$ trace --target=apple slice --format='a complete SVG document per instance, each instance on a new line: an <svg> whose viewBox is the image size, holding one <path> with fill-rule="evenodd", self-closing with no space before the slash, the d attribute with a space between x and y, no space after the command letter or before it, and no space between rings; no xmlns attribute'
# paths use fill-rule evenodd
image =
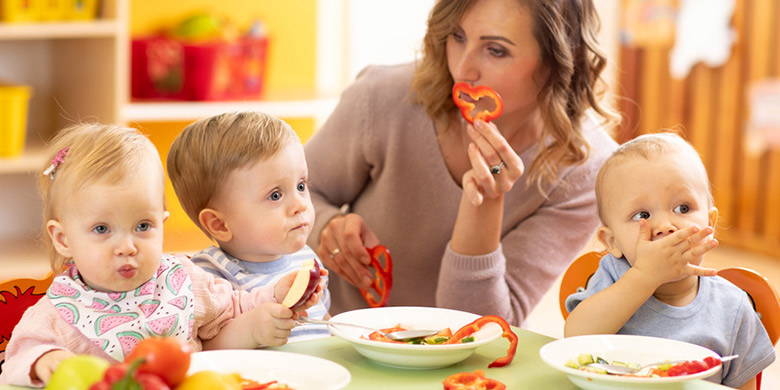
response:
<svg viewBox="0 0 780 390"><path fill-rule="evenodd" d="M317 262L313 258L303 262L296 275L292 285L281 304L293 310L295 310L301 306L311 297L320 281L320 268Z"/></svg>

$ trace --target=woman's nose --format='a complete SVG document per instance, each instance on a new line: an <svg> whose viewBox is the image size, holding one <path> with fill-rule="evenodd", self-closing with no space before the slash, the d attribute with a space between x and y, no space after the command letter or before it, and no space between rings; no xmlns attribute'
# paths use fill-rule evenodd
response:
<svg viewBox="0 0 780 390"><path fill-rule="evenodd" d="M475 56L471 54L469 50L463 50L458 53L455 65L452 70L453 74L451 75L456 82L463 81L461 82L476 83L479 79L479 66Z"/></svg>

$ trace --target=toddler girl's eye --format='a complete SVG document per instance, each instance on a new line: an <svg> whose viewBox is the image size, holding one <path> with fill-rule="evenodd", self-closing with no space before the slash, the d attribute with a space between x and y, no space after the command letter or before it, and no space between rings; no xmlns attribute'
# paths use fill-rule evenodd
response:
<svg viewBox="0 0 780 390"><path fill-rule="evenodd" d="M680 205L679 205L673 210L675 213L684 214L690 212L690 206L689 206L686 204L682 204Z"/></svg>
<svg viewBox="0 0 780 390"><path fill-rule="evenodd" d="M643 219L649 219L650 217L650 213L646 211L640 211L633 215L631 219L634 221L637 221Z"/></svg>
<svg viewBox="0 0 780 390"><path fill-rule="evenodd" d="M105 234L109 232L109 228L105 225L97 225L91 230L94 232L98 234Z"/></svg>
<svg viewBox="0 0 780 390"><path fill-rule="evenodd" d="M298 183L297 188L298 191L300 192L304 192L306 188L306 186L304 182L300 182L302 183Z"/></svg>
<svg viewBox="0 0 780 390"><path fill-rule="evenodd" d="M269 200L276 201L281 199L282 197L282 195L280 191L273 191L268 197Z"/></svg>
<svg viewBox="0 0 780 390"><path fill-rule="evenodd" d="M143 223L139 223L136 227L136 231L143 232L147 231L151 229L151 224L148 222L141 222Z"/></svg>

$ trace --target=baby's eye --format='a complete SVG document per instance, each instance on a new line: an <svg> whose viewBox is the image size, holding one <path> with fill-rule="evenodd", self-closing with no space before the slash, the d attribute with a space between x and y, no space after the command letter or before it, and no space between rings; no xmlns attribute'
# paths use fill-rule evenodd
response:
<svg viewBox="0 0 780 390"><path fill-rule="evenodd" d="M650 217L650 213L646 211L640 211L633 215L631 219L634 221L638 221L642 219L649 219Z"/></svg>
<svg viewBox="0 0 780 390"><path fill-rule="evenodd" d="M303 182L301 182L297 184L297 190L300 192L304 192L306 189L306 184Z"/></svg>
<svg viewBox="0 0 780 390"><path fill-rule="evenodd" d="M690 212L690 206L686 204L682 204L675 207L673 211L676 213L683 214Z"/></svg>
<svg viewBox="0 0 780 390"><path fill-rule="evenodd" d="M150 230L152 226L151 227L151 223L147 222L140 222L136 227L136 231L140 232L144 232Z"/></svg>
<svg viewBox="0 0 780 390"><path fill-rule="evenodd" d="M98 234L105 234L109 232L109 228L105 225L98 225L94 227L93 227L92 231Z"/></svg>
<svg viewBox="0 0 780 390"><path fill-rule="evenodd" d="M280 200L282 197L282 195L280 191L273 191L268 197L269 200L276 201Z"/></svg>

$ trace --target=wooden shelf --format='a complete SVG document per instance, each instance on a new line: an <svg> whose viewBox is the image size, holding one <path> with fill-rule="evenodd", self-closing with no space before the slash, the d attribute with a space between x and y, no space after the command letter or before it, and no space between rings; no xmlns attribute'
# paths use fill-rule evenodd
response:
<svg viewBox="0 0 780 390"><path fill-rule="evenodd" d="M142 102L132 103L125 106L122 113L124 121L132 122L192 120L215 115L226 112L243 111L261 111L279 117L326 117L334 108L339 100L335 98L316 98L312 99L286 100L237 101L223 102Z"/></svg>
<svg viewBox="0 0 780 390"><path fill-rule="evenodd" d="M87 38L94 37L112 37L117 35L119 30L119 24L114 20L98 20L94 21L61 22L43 23L0 23L0 41L7 40L46 39Z"/></svg>
<svg viewBox="0 0 780 390"><path fill-rule="evenodd" d="M46 152L42 146L36 146L25 151L21 156L13 158L0 158L0 174L21 174L32 173L42 168L45 158L44 153Z"/></svg>

